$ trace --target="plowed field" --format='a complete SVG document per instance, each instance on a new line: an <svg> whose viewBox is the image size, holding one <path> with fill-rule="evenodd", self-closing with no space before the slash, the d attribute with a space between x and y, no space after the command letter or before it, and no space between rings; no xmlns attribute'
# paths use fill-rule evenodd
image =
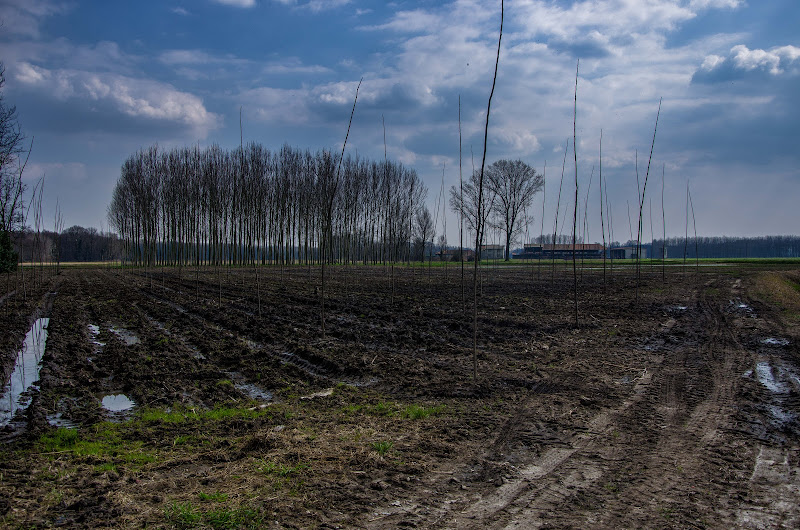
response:
<svg viewBox="0 0 800 530"><path fill-rule="evenodd" d="M423 528L800 527L800 272L749 265L666 269L644 267L638 291L632 269L616 267L612 276L595 267L579 273L579 325L574 325L572 278L560 263L552 276L551 268L491 267L485 270L478 305L478 380L473 380L471 269L462 292L461 268L329 267L325 287L325 333L322 329L320 269L306 267L143 269L72 268L25 289L0 298L3 370L7 380L28 329L38 318L49 318L39 381L27 394L30 401L0 431L0 522L8 527L327 528Z"/></svg>

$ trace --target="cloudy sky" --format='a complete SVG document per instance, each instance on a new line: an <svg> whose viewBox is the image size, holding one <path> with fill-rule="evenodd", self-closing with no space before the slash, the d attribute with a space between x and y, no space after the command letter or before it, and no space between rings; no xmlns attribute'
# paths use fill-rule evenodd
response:
<svg viewBox="0 0 800 530"><path fill-rule="evenodd" d="M378 2L363 0L144 0L128 2L92 0L0 0L0 59L6 67L5 101L16 105L24 132L35 139L26 178L31 183L46 174L45 209L60 203L66 223L108 228L105 213L124 158L141 147L219 144L229 149L239 144L239 108L243 109L244 137L275 149L284 143L312 149L341 146L358 80L364 78L347 150L376 159L383 157L382 115L385 119L389 157L416 168L429 187L428 201L433 211L444 178L445 189L458 183L458 101L461 97L464 174L471 168L470 151L479 163L500 18L500 1L479 0ZM628 240L628 203L633 217L637 194L635 159L638 153L640 179L644 179L659 99L663 98L648 187L652 197L654 232L661 234L661 176L664 171L667 235L684 234L686 185L691 187L699 235L800 234L800 31L800 3L795 0L507 0L498 78L489 131L488 162L502 158L522 159L547 176L545 231L551 231L566 141L572 137L575 70L578 59L577 149L581 202L592 177L589 211L590 240L600 240L597 180L601 129L603 137L603 168L613 212L615 239ZM541 195L532 209L531 234L541 231ZM566 167L570 186L575 185L571 146ZM458 240L455 217L449 218L448 240Z"/></svg>

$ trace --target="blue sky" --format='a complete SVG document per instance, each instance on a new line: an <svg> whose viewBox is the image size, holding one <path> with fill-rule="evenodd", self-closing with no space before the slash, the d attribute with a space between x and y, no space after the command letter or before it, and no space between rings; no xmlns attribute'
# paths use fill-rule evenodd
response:
<svg viewBox="0 0 800 530"><path fill-rule="evenodd" d="M6 66L5 100L16 105L24 132L35 139L26 178L31 183L46 174L45 209L60 203L66 223L108 228L105 213L123 160L140 147L216 143L231 149L239 144L239 108L243 108L244 138L277 149L285 142L312 149L341 147L358 79L364 78L347 150L378 159L384 154L381 115L385 117L389 156L415 168L429 186L428 201L433 212L444 172L445 188L458 183L458 100L461 96L465 175L471 166L470 149L479 161L499 23L500 3L479 0L378 2L362 0L162 0L156 1L0 0L0 58ZM600 134L603 130L603 176L607 180L616 240L628 240L628 203L633 217L637 194L635 160L638 151L640 177L644 178L659 98L664 98L648 188L652 192L654 232L661 234L660 189L664 168L667 235L685 233L685 188L689 181L700 235L755 235L800 233L800 109L800 4L795 0L594 0L578 1L508 0L498 80L490 123L488 161L518 157L541 171L547 161L545 231L551 230L565 141L571 139L575 66L580 58L577 119L581 203L594 166L588 217L592 242L600 239L597 181ZM541 196L532 209L531 233L540 233ZM457 241L456 217L450 214L448 241ZM649 239L649 217L646 212L645 239ZM575 169L567 163L570 186Z"/></svg>

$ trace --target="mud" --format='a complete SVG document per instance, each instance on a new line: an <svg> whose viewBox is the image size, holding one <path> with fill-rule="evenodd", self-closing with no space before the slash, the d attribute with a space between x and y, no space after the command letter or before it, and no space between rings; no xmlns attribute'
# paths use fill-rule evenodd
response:
<svg viewBox="0 0 800 530"><path fill-rule="evenodd" d="M588 268L580 275L579 324L573 323L572 278L547 266L540 270L518 267L485 269L479 296L477 378L474 382L470 270L462 301L461 268L394 268L332 266L325 288L325 334L322 330L319 269L300 267L249 269L68 270L48 277L24 303L9 295L3 302L10 317L2 322L5 373L33 320L49 317L47 346L29 408L1 432L0 521L8 526L125 527L418 527L431 528L640 527L793 527L800 524L800 386L798 358L800 327L790 289L773 298L765 282L795 282L797 272L730 267L697 271L645 271L638 291L631 272L616 267L613 277ZM121 394L134 405L121 410L104 402Z"/></svg>

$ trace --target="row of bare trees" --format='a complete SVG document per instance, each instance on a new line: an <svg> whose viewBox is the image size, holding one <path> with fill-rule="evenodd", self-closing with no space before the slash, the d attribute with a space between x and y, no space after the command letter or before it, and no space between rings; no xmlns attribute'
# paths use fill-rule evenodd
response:
<svg viewBox="0 0 800 530"><path fill-rule="evenodd" d="M384 263L411 260L413 221L424 208L427 189L414 170L388 160L377 162L323 150L315 153L286 145L275 153L255 142L229 152L216 145L206 148L188 147L165 150L155 146L135 152L124 163L107 212L123 243L123 254L136 265L228 264L233 265L280 263L319 263L321 256L322 241L326 241L326 262L357 263Z"/></svg>

